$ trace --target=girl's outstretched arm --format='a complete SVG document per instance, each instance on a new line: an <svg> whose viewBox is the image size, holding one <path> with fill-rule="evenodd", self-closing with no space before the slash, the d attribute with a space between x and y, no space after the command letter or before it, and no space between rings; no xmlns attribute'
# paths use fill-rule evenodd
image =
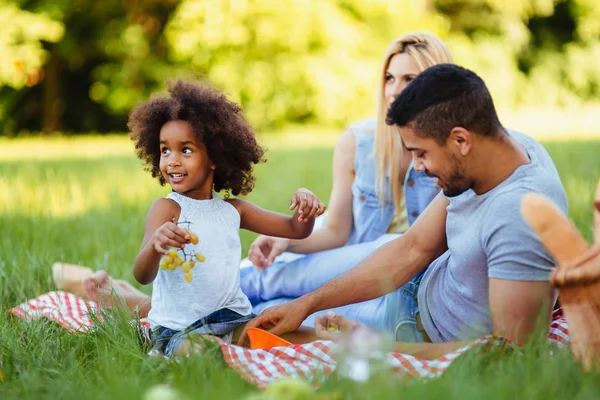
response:
<svg viewBox="0 0 600 400"><path fill-rule="evenodd" d="M145 285L153 282L156 277L160 260L163 255L168 253L169 247L183 248L186 243L189 243L190 236L176 225L180 212L180 208L178 204L171 200L162 198L155 201L148 212L145 229L144 237L141 248L134 262L133 275L138 282Z"/></svg>
<svg viewBox="0 0 600 400"><path fill-rule="evenodd" d="M354 133L349 129L340 136L335 148L333 159L333 185L328 205L329 211L325 226L315 231L307 238L299 240L294 240L261 235L251 245L247 256L257 268L261 270L266 267L270 266L276 257L286 250L294 253L307 254L341 247L347 242L352 232L353 218L352 201L353 203L352 185L355 178L354 164L355 160L356 144Z"/></svg>
<svg viewBox="0 0 600 400"><path fill-rule="evenodd" d="M307 237L311 234L314 224L315 218L320 215L325 211L325 206L313 193L306 189L299 189L292 197L290 209L295 209L294 216L290 216L265 210L249 202L239 199L226 200L238 210L241 218L241 228L265 235L295 239L302 239Z"/></svg>

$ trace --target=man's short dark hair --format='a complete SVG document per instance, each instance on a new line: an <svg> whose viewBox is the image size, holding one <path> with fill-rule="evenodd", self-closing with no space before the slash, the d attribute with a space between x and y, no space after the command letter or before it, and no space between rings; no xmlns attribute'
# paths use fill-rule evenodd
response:
<svg viewBox="0 0 600 400"><path fill-rule="evenodd" d="M454 127L461 127L478 134L490 136L494 135L502 126L499 121L491 96L483 80L473 72L453 64L439 64L426 69L413 80L407 86L394 101L388 110L386 122L390 125L395 124L401 127L410 127L418 136L432 138L442 145Z"/></svg>

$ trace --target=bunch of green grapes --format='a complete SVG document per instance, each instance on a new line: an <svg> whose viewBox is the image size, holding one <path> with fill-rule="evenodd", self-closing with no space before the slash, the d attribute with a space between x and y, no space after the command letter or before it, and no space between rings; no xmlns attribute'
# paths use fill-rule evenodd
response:
<svg viewBox="0 0 600 400"><path fill-rule="evenodd" d="M158 266L163 270L174 271L180 266L184 272L184 278L186 282L191 282L193 277L191 271L195 266L196 261L201 263L206 260L205 256L201 253L193 252L186 253L185 250L182 250L183 256L183 260L180 256L176 248L172 247L168 250L168 254L162 257ZM198 244L199 240L197 235L188 229L183 230L190 235L190 242L195 245ZM177 224L188 224L189 227L190 222L183 221Z"/></svg>
<svg viewBox="0 0 600 400"><path fill-rule="evenodd" d="M183 266L183 259L179 255L176 248L172 247L168 250L168 254L162 257L159 264L159 267L164 270L174 271L179 266Z"/></svg>

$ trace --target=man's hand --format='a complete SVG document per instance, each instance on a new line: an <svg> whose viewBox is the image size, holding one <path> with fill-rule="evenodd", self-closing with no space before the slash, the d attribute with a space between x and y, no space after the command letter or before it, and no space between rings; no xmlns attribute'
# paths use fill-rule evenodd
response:
<svg viewBox="0 0 600 400"><path fill-rule="evenodd" d="M326 207L310 190L303 188L299 188L294 194L291 199L290 206L290 210L294 210L298 206L299 221L307 222L311 218L317 217L325 212Z"/></svg>
<svg viewBox="0 0 600 400"><path fill-rule="evenodd" d="M365 325L360 323L346 318L336 314L332 311L329 311L326 316L317 317L315 321L315 335L320 340L328 340L337 341L340 337L341 334L350 332L357 329L371 330Z"/></svg>
<svg viewBox="0 0 600 400"><path fill-rule="evenodd" d="M252 243L249 249L248 256L249 259L258 270L263 271L265 267L271 266L276 257L285 251L289 245L290 239L273 237L269 236L261 235Z"/></svg>
<svg viewBox="0 0 600 400"><path fill-rule="evenodd" d="M248 328L260 328L268 331L271 333L279 336L283 333L291 332L295 330L299 327L309 314L308 308L304 304L301 298L285 304L266 309L260 315L248 322L238 341L238 345L243 345L247 340L247 334L246 332Z"/></svg>

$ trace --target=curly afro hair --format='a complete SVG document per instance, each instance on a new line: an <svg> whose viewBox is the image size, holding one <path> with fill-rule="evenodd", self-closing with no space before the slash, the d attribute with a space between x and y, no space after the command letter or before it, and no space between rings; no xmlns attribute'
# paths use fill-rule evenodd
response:
<svg viewBox="0 0 600 400"><path fill-rule="evenodd" d="M191 83L179 80L168 84L169 97L155 98L139 104L130 114L128 124L131 139L135 144L137 155L147 166L153 177L157 177L163 186L166 182L159 169L160 156L160 131L163 125L172 120L185 120L192 126L200 142L204 144L212 161L215 165L214 189L217 193L223 190L229 191L234 195L246 195L252 191L254 184L254 178L252 174L252 165L263 161L264 150L257 142L251 127L242 114L239 106L225 97L220 91L206 84Z"/></svg>

